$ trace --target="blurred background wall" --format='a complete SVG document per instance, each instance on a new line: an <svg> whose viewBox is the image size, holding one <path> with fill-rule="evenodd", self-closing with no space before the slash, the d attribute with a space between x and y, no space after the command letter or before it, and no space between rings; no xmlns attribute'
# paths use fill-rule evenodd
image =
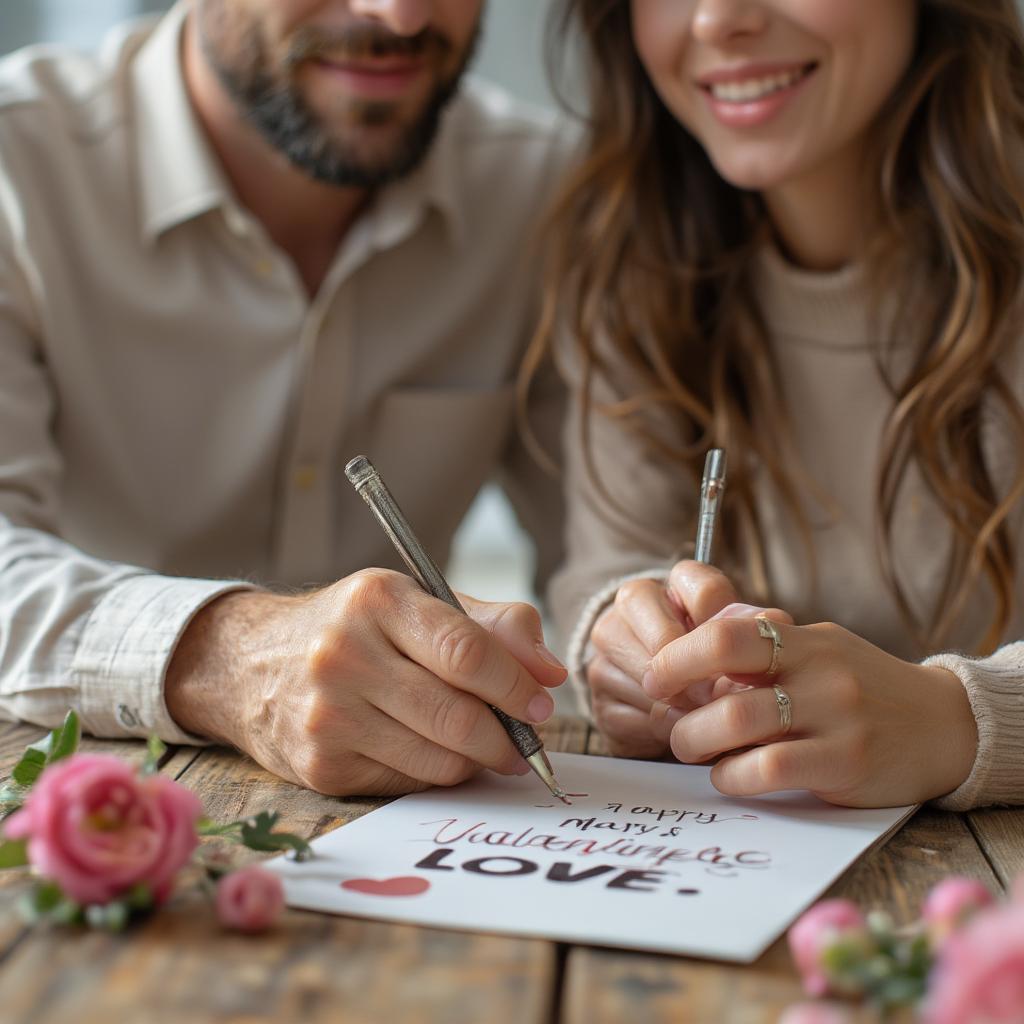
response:
<svg viewBox="0 0 1024 1024"><path fill-rule="evenodd" d="M488 600L531 600L532 555L529 543L522 534L499 490L485 488L457 537L449 573L454 588ZM64 42L84 49L96 44L110 26L129 18L165 10L171 6L170 0L0 0L0 54L37 41ZM487 0L483 40L476 67L478 73L501 83L523 98L543 104L551 103L544 68L542 41L549 0Z"/></svg>

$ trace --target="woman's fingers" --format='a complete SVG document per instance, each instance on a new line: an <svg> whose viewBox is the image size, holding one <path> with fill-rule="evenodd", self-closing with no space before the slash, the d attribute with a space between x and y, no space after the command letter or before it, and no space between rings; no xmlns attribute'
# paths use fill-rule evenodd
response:
<svg viewBox="0 0 1024 1024"><path fill-rule="evenodd" d="M745 681L763 677L771 665L774 640L761 636L756 618L719 617L705 623L670 643L654 656L642 681L645 692L654 700L663 700L679 693L693 683L705 679L727 676ZM776 673L796 670L808 654L808 632L806 627L794 627L785 622L775 621L782 647L778 651L775 668ZM772 619L774 610L769 610L764 616Z"/></svg>
<svg viewBox="0 0 1024 1024"><path fill-rule="evenodd" d="M647 715L653 703L636 680L602 655L597 654L588 662L586 672L588 681L594 701L605 703L617 702L629 705Z"/></svg>
<svg viewBox="0 0 1024 1024"><path fill-rule="evenodd" d="M774 686L766 685L728 694L679 718L673 726L670 741L673 752L680 761L687 763L701 763L727 751L770 742L789 735L798 736L812 728L810 721L813 715L808 705L816 701L811 691L803 689L795 701L780 685L781 697L777 695ZM783 702L788 702L789 726L785 727Z"/></svg>
<svg viewBox="0 0 1024 1024"><path fill-rule="evenodd" d="M739 600L738 594L728 577L714 566L690 560L685 560L677 563L671 570L668 587L673 599L686 614L693 624L703 623L727 606Z"/></svg>
<svg viewBox="0 0 1024 1024"><path fill-rule="evenodd" d="M786 790L808 790L827 793L845 782L846 767L836 755L833 745L824 739L809 738L769 744L722 759L711 769L711 782L723 794L739 797L755 796Z"/></svg>
<svg viewBox="0 0 1024 1024"><path fill-rule="evenodd" d="M652 734L649 722L651 702L637 682L598 654L587 665L587 680L591 690L594 717L613 754L637 758L662 756L668 749L667 737L655 738Z"/></svg>
<svg viewBox="0 0 1024 1024"><path fill-rule="evenodd" d="M628 625L637 640L650 657L667 644L685 633L686 629L680 619L678 611L670 600L663 581L654 579L635 579L623 583L617 591L613 607Z"/></svg>

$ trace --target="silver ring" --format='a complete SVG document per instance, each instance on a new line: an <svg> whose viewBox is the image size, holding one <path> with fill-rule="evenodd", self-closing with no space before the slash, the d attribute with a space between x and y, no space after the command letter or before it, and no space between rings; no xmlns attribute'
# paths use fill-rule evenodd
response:
<svg viewBox="0 0 1024 1024"><path fill-rule="evenodd" d="M764 674L770 676L777 674L779 667L780 653L784 646L782 638L776 624L771 620L763 616L755 616L759 636L770 640L772 647L770 662Z"/></svg>
<svg viewBox="0 0 1024 1024"><path fill-rule="evenodd" d="M780 731L783 735L789 732L792 725L792 701L788 694L778 685L773 685L772 687L778 707L780 719Z"/></svg>

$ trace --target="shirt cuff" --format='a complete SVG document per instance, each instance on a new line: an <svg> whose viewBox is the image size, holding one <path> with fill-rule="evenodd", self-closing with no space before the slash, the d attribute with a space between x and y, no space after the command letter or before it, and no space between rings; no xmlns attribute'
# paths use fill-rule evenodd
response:
<svg viewBox="0 0 1024 1024"><path fill-rule="evenodd" d="M590 635L598 616L612 603L619 588L626 582L637 579L655 579L667 583L669 578L669 572L663 568L655 568L626 575L610 581L588 599L582 610L570 636L567 648L567 662L571 691L576 701L578 712L589 721L593 721L589 690L585 676L586 665L593 653L590 643Z"/></svg>
<svg viewBox="0 0 1024 1024"><path fill-rule="evenodd" d="M179 638L196 613L215 598L232 591L257 589L246 581L216 581L168 577L161 575L140 575L129 578L110 589L89 615L70 669L80 697L83 730L97 737L123 738L157 736L165 742L201 745L207 742L180 729L167 711L163 689L166 671Z"/></svg>
<svg viewBox="0 0 1024 1024"><path fill-rule="evenodd" d="M987 658L975 659L952 653L936 655L925 660L922 664L946 669L957 675L965 689L978 728L978 749L970 775L958 788L932 803L944 810L961 811L992 804L1024 804L1024 718L1024 642L1007 645Z"/></svg>

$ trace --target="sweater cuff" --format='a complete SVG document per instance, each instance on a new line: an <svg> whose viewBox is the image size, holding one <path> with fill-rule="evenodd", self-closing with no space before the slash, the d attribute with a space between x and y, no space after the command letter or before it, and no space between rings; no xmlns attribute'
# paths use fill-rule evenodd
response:
<svg viewBox="0 0 1024 1024"><path fill-rule="evenodd" d="M181 730L167 711L163 689L166 671L178 640L196 613L212 600L228 592L256 588L245 581L217 581L176 578L159 575L140 575L129 578L110 589L92 611L85 626L71 666L71 673L80 696L83 729L94 736L120 738L157 736L165 742L204 745L207 741Z"/></svg>
<svg viewBox="0 0 1024 1024"><path fill-rule="evenodd" d="M1007 645L988 658L972 659L961 655L946 653L926 659L924 665L944 668L958 676L966 691L978 728L978 748L971 774L956 790L933 802L940 809L952 811L962 811L991 804L1024 804L1024 686L1024 642Z"/></svg>
<svg viewBox="0 0 1024 1024"><path fill-rule="evenodd" d="M637 579L653 579L668 583L669 572L661 567L625 575L610 581L588 599L571 633L567 647L567 662L571 690L576 702L578 712L588 721L593 722L589 689L585 676L586 665L593 653L590 643L590 635L598 617L613 601L618 590L624 583Z"/></svg>

